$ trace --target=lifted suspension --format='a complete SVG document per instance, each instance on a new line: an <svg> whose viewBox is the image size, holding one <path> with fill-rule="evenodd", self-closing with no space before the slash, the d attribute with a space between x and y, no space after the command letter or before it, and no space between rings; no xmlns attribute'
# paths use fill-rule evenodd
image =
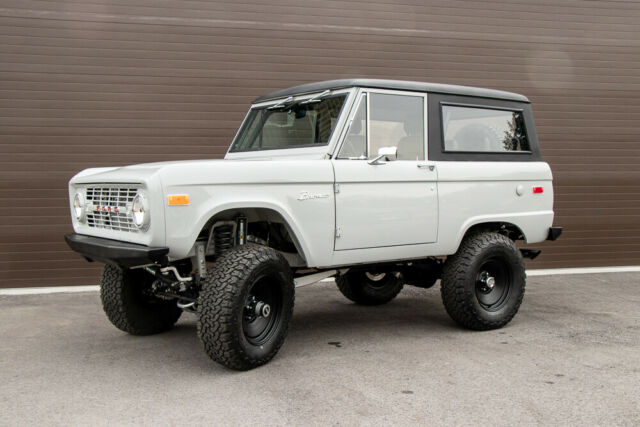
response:
<svg viewBox="0 0 640 427"><path fill-rule="evenodd" d="M163 299L175 299L178 307L186 311L195 312L197 305L197 298L198 294L197 283L192 276L186 277L181 275L176 266L169 266L156 269L152 267L144 267L145 271L153 276L157 279L152 285L151 290L154 296ZM170 275L174 276L173 280Z"/></svg>

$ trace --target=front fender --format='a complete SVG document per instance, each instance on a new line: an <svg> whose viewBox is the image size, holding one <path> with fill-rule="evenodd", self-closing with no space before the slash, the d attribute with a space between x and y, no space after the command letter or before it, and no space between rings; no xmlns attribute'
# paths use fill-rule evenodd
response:
<svg viewBox="0 0 640 427"><path fill-rule="evenodd" d="M306 183L302 184L283 183L268 185L268 192L263 185L220 185L165 187L165 198L171 194L189 194L190 205L182 206L165 206L166 228L166 244L170 249L169 258L180 259L190 256L194 244L200 232L210 219L222 212L232 209L241 209L264 208L277 212L288 224L309 266L320 265L325 258L332 253L334 232L334 211L333 188L332 183ZM299 200L301 194L306 192L324 196L316 198Z"/></svg>

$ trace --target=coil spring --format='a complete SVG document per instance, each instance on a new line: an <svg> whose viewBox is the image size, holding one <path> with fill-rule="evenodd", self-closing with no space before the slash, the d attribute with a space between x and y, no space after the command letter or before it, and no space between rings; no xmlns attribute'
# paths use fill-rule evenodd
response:
<svg viewBox="0 0 640 427"><path fill-rule="evenodd" d="M232 248L234 243L234 229L232 225L220 225L214 229L214 246L216 255L220 255L225 252Z"/></svg>

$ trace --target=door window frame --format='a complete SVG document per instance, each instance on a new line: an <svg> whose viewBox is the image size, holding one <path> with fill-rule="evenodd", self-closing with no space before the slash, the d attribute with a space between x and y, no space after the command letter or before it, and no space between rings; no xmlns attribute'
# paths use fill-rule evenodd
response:
<svg viewBox="0 0 640 427"><path fill-rule="evenodd" d="M360 88L356 93L345 126L341 133L333 155L332 157L337 160L349 160L353 161L362 160L369 160L370 154L370 106L371 94L380 94L418 97L422 98L423 120L423 147L424 159L417 160L417 163L429 160L429 113L428 94L423 92L416 92L397 90L378 89L370 88ZM366 159L352 158L340 158L339 155L348 135L350 129L363 97L366 96ZM396 160L403 162L412 161L416 160Z"/></svg>

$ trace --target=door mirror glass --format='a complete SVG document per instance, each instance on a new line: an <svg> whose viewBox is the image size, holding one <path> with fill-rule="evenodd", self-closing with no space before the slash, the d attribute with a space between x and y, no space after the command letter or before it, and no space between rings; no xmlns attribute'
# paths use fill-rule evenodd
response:
<svg viewBox="0 0 640 427"><path fill-rule="evenodd" d="M397 147L393 146L388 146L390 147L380 147L378 151L378 155L379 157L383 157L388 161L392 161L397 160Z"/></svg>
<svg viewBox="0 0 640 427"><path fill-rule="evenodd" d="M378 154L376 157L369 161L369 164L375 165L384 164L385 161L393 161L397 160L397 147L393 146L387 147L380 147L378 150Z"/></svg>

